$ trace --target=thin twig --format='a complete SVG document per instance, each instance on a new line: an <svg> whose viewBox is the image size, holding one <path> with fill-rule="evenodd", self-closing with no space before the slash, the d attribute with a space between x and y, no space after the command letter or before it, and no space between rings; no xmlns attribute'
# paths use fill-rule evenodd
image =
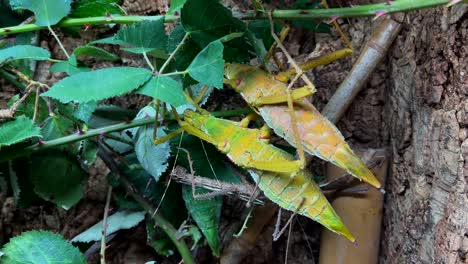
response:
<svg viewBox="0 0 468 264"><path fill-rule="evenodd" d="M66 56L68 60L70 57L69 53L68 53L60 40L54 31L51 27L50 25L46 26L48 27L49 31L53 36L57 42L59 46Z"/></svg>
<svg viewBox="0 0 468 264"><path fill-rule="evenodd" d="M241 234L242 236L244 230L247 229L247 225L248 221L251 217L251 214L254 208L252 206L251 209L250 207L247 215L246 218L245 218L242 226L238 233L234 234L233 233L233 237L237 238L241 237Z"/></svg>
<svg viewBox="0 0 468 264"><path fill-rule="evenodd" d="M107 225L108 214L109 210L111 197L112 191L112 185L109 185L108 192L107 191L106 201L105 205L103 218L102 233L101 243L100 256L100 262L101 264L105 264L105 255L106 245Z"/></svg>
<svg viewBox="0 0 468 264"><path fill-rule="evenodd" d="M288 263L288 259L289 247L291 236L293 225L293 223L291 223L289 227L288 237L286 246L285 257L285 262L283 263L287 264Z"/></svg>
<svg viewBox="0 0 468 264"><path fill-rule="evenodd" d="M293 132L296 144L297 150L301 163L301 168L305 167L306 161L305 156L301 142L297 120L295 111L293 111L294 108L291 93L291 89L294 84L300 76L304 80L309 88L315 93L315 87L305 74L304 76L302 69L299 67L283 45L281 41L276 34L274 30L274 23L272 17L271 12L268 12L270 23L270 28L271 34L278 46L282 51L288 59L288 61L296 70L296 75L291 81L286 90L287 96L287 103L290 115Z"/></svg>
<svg viewBox="0 0 468 264"><path fill-rule="evenodd" d="M39 110L39 102L40 88L42 87L37 87L36 89L35 106L34 104L33 120L32 118L33 123L35 123Z"/></svg>
<svg viewBox="0 0 468 264"><path fill-rule="evenodd" d="M302 198L302 200L299 206L291 215L284 227L281 230L277 230L279 229L279 219L276 226L275 225L275 230L273 234L273 241L277 241L281 236L284 232L286 228L290 225L293 219L296 215L303 205L305 201L305 198ZM278 220L280 217L280 213L278 218Z"/></svg>
<svg viewBox="0 0 468 264"><path fill-rule="evenodd" d="M146 52L144 52L142 53L146 63L153 73L154 71L155 73L155 69L148 57Z"/></svg>
<svg viewBox="0 0 468 264"><path fill-rule="evenodd" d="M159 74L163 73L165 69L169 64L170 62L174 57L178 51L184 44L186 40L187 40L190 35L190 33L185 33L184 37L175 49L170 55L169 57L164 63L160 69Z"/></svg>

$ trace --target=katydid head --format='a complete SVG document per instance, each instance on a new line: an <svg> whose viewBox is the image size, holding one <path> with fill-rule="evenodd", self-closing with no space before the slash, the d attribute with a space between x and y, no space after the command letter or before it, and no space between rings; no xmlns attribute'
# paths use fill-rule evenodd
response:
<svg viewBox="0 0 468 264"><path fill-rule="evenodd" d="M190 109L188 109L184 111L184 121L192 126L197 128L199 129L203 129L203 127L205 127L208 120L208 115L204 114L200 114Z"/></svg>
<svg viewBox="0 0 468 264"><path fill-rule="evenodd" d="M230 136L230 131L232 131L235 126L237 129L237 123L227 120L216 118L207 112L201 114L189 109L184 112L184 121L185 125L184 129L189 133L196 136L217 146L218 147L224 145L222 149L228 148L224 141Z"/></svg>
<svg viewBox="0 0 468 264"><path fill-rule="evenodd" d="M244 79L247 72L252 71L252 66L244 64L236 64L226 63L224 68L225 74L225 82L229 84L232 88L238 92L242 92L241 83L243 79Z"/></svg>

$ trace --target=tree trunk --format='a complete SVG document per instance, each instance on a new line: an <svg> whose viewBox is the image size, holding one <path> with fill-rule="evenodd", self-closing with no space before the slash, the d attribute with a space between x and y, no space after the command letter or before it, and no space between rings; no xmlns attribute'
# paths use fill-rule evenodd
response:
<svg viewBox="0 0 468 264"><path fill-rule="evenodd" d="M468 4L455 6L451 9L445 8L430 9L408 14L407 25L397 39L387 62L389 69L384 116L384 138L392 151L393 158L392 170L387 182L384 218L384 233L382 239L381 263L468 263L468 199L467 195L468 163Z"/></svg>

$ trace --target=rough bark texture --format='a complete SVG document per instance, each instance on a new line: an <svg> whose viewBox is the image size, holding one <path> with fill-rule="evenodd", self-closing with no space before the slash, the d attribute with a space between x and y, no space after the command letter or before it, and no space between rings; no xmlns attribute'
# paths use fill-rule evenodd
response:
<svg viewBox="0 0 468 264"><path fill-rule="evenodd" d="M393 154L392 172L388 178L381 257L381 263L467 263L468 241L468 200L467 196L468 164L468 141L467 137L468 121L468 5L459 5L450 10L442 8L425 10L409 14L406 28L398 38L387 64L390 68L387 84L387 100L384 113L385 138L390 146Z"/></svg>

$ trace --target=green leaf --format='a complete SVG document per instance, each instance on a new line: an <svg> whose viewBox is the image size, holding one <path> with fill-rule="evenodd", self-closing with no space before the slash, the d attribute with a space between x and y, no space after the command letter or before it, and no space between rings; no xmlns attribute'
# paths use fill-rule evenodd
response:
<svg viewBox="0 0 468 264"><path fill-rule="evenodd" d="M33 137L41 137L40 128L34 124L33 124L32 120L24 116L19 116L18 118L12 121L5 123L0 126L0 148L3 146L9 146L20 142Z"/></svg>
<svg viewBox="0 0 468 264"><path fill-rule="evenodd" d="M70 58L67 61L63 61L55 63L50 69L51 72L64 72L70 75L72 75L83 72L90 72L91 70L90 68L79 66L75 54L72 54Z"/></svg>
<svg viewBox="0 0 468 264"><path fill-rule="evenodd" d="M125 229L129 229L135 226L139 223L144 220L145 211L138 211L134 212L130 211L119 211L108 217L107 222L106 236L111 234L119 230ZM70 242L82 242L86 243L94 241L99 241L102 237L102 228L104 222L100 221L88 229L73 238Z"/></svg>
<svg viewBox="0 0 468 264"><path fill-rule="evenodd" d="M133 130L134 138L134 146L138 161L146 171L152 175L156 182L158 182L159 178L166 170L168 166L168 160L170 156L170 146L168 141L157 145L153 144L153 132L154 128L153 125L147 125ZM136 118L137 119L148 117L155 117L155 111L152 107L148 106L140 111ZM162 137L166 135L162 128L158 128L157 135L158 138Z"/></svg>
<svg viewBox="0 0 468 264"><path fill-rule="evenodd" d="M50 71L55 73L58 72L64 72L68 74L68 75L72 75L85 72L88 72L93 71L89 68L85 67L79 67L72 64L68 61L62 61L54 64L50 69Z"/></svg>
<svg viewBox="0 0 468 264"><path fill-rule="evenodd" d="M192 192L192 186L184 185L182 189L183 191L183 198L185 202L186 206L189 211L191 215L206 238L215 256L220 256L219 227L220 219L221 215L222 199L221 197L214 197L210 199L194 199ZM210 192L201 188L196 188L196 194L202 194Z"/></svg>
<svg viewBox="0 0 468 264"><path fill-rule="evenodd" d="M64 264L68 263L79 264L86 264L86 260L79 250L73 246L60 235L47 231L28 231L11 239L1 250L4 254L1 258L3 264L35 263L48 264Z"/></svg>
<svg viewBox="0 0 468 264"><path fill-rule="evenodd" d="M126 44L125 42L121 40L116 40L115 35L110 37L109 37L92 41L87 44L105 44L118 45L122 45Z"/></svg>
<svg viewBox="0 0 468 264"><path fill-rule="evenodd" d="M202 47L213 41L233 32L244 32L246 28L244 23L238 19L233 17L231 11L220 4L218 0L187 0L181 11L181 21L185 31L190 33L192 38Z"/></svg>
<svg viewBox="0 0 468 264"><path fill-rule="evenodd" d="M170 8L167 14L172 15L176 12L180 10L183 6L187 0L171 0L170 3Z"/></svg>
<svg viewBox="0 0 468 264"><path fill-rule="evenodd" d="M164 25L164 17L161 17L156 20L148 21L144 21L124 27L118 31L114 37L114 40L123 42L128 45L133 46L130 48L124 48L124 50L131 52L140 54L143 53L148 53L154 50L158 49L165 50L167 43L167 36L165 32Z"/></svg>
<svg viewBox="0 0 468 264"><path fill-rule="evenodd" d="M147 95L165 102L177 107L186 103L186 100L183 95L183 89L181 84L173 79L169 77L165 76L154 76L142 87L136 93Z"/></svg>
<svg viewBox="0 0 468 264"><path fill-rule="evenodd" d="M69 16L78 18L104 16L110 14L117 14L119 15L123 12L118 8L119 0L78 0L73 2L72 7L72 11Z"/></svg>
<svg viewBox="0 0 468 264"><path fill-rule="evenodd" d="M30 169L30 174L31 180L35 187L34 190L43 199L53 202L64 209L68 209L79 201L83 196L83 188L82 184L86 177L86 173L81 168L79 164L74 160L69 159L63 152L51 152L47 155L36 156L31 160Z"/></svg>
<svg viewBox="0 0 468 264"><path fill-rule="evenodd" d="M187 71L192 78L203 84L216 87L221 89L223 86L224 62L223 57L223 51L224 47L220 40L217 40L212 42L201 51L195 58L192 62L187 69Z"/></svg>
<svg viewBox="0 0 468 264"><path fill-rule="evenodd" d="M50 52L42 48L30 45L17 45L15 46L3 49L0 49L0 63L9 60L18 60L25 59L42 60L46 60L50 58Z"/></svg>
<svg viewBox="0 0 468 264"><path fill-rule="evenodd" d="M253 20L255 21L251 21L248 25L248 30L254 34L256 38L262 39L266 49L269 49L275 41L271 34L270 22L267 20ZM280 32L282 28L281 24L277 23L275 23L275 32Z"/></svg>
<svg viewBox="0 0 468 264"><path fill-rule="evenodd" d="M143 68L123 67L112 67L89 72L79 73L63 79L55 84L46 92L40 95L43 96L47 96L58 100L64 103L72 102L82 103L92 101L96 101L124 94L133 90L144 84L152 75L151 71Z"/></svg>
<svg viewBox="0 0 468 264"><path fill-rule="evenodd" d="M51 26L56 24L70 12L71 6L71 0L10 0L10 4L14 10L22 9L26 9L32 11L35 15L35 24L39 26Z"/></svg>
<svg viewBox="0 0 468 264"><path fill-rule="evenodd" d="M61 116L56 115L47 119L46 119L42 128L42 132L43 140L47 141L50 140L65 136L69 133L66 132L73 126L73 122Z"/></svg>
<svg viewBox="0 0 468 264"><path fill-rule="evenodd" d="M80 103L79 105L75 112L74 111L73 116L82 121L86 123L88 123L88 122L92 115L95 110L96 110L97 106L97 102L95 101L88 101L90 102Z"/></svg>
<svg viewBox="0 0 468 264"><path fill-rule="evenodd" d="M87 56L102 60L115 61L121 59L116 55L105 50L101 48L90 45L87 45L78 47L74 50L74 54L78 57L83 56Z"/></svg>

